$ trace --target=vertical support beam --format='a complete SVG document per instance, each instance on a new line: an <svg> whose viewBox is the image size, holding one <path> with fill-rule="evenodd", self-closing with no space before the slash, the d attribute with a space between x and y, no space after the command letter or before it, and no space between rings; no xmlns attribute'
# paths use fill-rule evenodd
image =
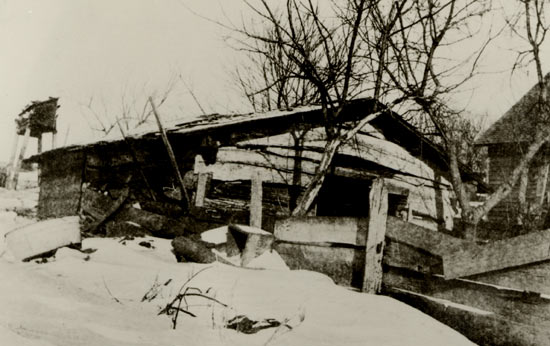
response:
<svg viewBox="0 0 550 346"><path fill-rule="evenodd" d="M366 243L365 271L363 283L362 291L368 293L375 294L380 292L382 281L382 260L384 248L384 241L386 230L386 225L388 205L388 193L383 178L374 179L369 196L369 202L370 208L369 212L368 231Z"/></svg>
<svg viewBox="0 0 550 346"><path fill-rule="evenodd" d="M16 157L19 139L19 135L17 134L17 130L16 130L12 146L12 150L9 161L8 165L11 167L14 167L15 163L15 159Z"/></svg>
<svg viewBox="0 0 550 346"><path fill-rule="evenodd" d="M526 215L527 211L527 190L529 178L529 172L530 168L528 167L523 170L519 179L518 196L518 204L519 206L518 213L516 216L518 226L519 225L523 225L523 220Z"/></svg>
<svg viewBox="0 0 550 346"><path fill-rule="evenodd" d="M22 160L24 159L26 149L30 135L30 126L27 125L25 132L24 137L19 154L19 156L16 160L13 167L13 171L11 175L11 179L9 179L6 188L15 190L17 186L17 183Z"/></svg>
<svg viewBox="0 0 550 346"><path fill-rule="evenodd" d="M544 205L547 187L548 175L549 175L550 165L549 163L544 163L544 164L540 169L539 173L537 176L537 184L536 199L539 206L543 206Z"/></svg>
<svg viewBox="0 0 550 346"><path fill-rule="evenodd" d="M52 134L52 140L51 147L52 145L52 150L56 148L57 146L57 131L53 131ZM66 139L68 134L68 128L67 130L67 134L65 140L66 143Z"/></svg>
<svg viewBox="0 0 550 346"><path fill-rule="evenodd" d="M40 133L37 138L37 154L43 153L42 152L42 133Z"/></svg>
<svg viewBox="0 0 550 346"><path fill-rule="evenodd" d="M13 175L17 153L19 139L19 135L17 133L17 128L16 130L12 146L12 150L6 171L6 175L4 183L5 188L10 188L10 185L13 178Z"/></svg>
<svg viewBox="0 0 550 346"><path fill-rule="evenodd" d="M197 187L195 195L195 206L200 207L204 206L204 202L206 194L206 190L209 179L210 179L211 173L206 173L202 172L198 174L198 176Z"/></svg>
<svg viewBox="0 0 550 346"><path fill-rule="evenodd" d="M152 97L149 97L149 101L151 105L161 136L167 151L172 165L176 175L177 180L180 186L180 190L182 197L184 206L186 210L189 210L190 205L191 201L188 194L183 181L183 178L179 169L173 149L168 139L167 135L163 126Z"/></svg>
<svg viewBox="0 0 550 346"><path fill-rule="evenodd" d="M250 213L250 226L261 228L262 226L262 202L263 198L262 179L260 172L256 172L252 175L251 182L251 190Z"/></svg>

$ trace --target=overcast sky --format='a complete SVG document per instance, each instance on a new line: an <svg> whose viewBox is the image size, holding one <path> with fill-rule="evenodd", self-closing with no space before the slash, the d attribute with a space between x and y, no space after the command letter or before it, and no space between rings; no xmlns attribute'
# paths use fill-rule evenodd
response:
<svg viewBox="0 0 550 346"><path fill-rule="evenodd" d="M165 117L187 117L201 112L180 79L179 75L194 92L207 112L227 112L241 110L243 104L228 75L238 56L226 43L227 31L191 13L187 7L215 19L229 18L238 22L245 8L240 0L0 0L0 161L8 161L13 138L15 117L31 100L45 100L50 96L59 97L58 144L65 143L65 134L69 132L68 143L79 141L92 135L88 121L92 117L87 106L92 99L92 108L99 114L120 112L123 96L128 98L163 92L175 77L177 84L161 111ZM467 108L474 114L488 113L491 122L511 106L529 88L536 82L536 74L523 71L511 79L509 71L478 78L472 85L476 91L464 97ZM495 70L510 68L514 57L512 50L519 46L518 42L506 37L494 45L483 63ZM35 141L29 144L29 152L35 151ZM545 60L550 60L548 50L545 46Z"/></svg>

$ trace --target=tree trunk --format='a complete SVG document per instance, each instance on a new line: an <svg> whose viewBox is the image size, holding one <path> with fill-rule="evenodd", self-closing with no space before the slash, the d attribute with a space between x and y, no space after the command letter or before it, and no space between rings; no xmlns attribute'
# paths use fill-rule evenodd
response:
<svg viewBox="0 0 550 346"><path fill-rule="evenodd" d="M368 123L380 115L383 111L379 111L368 115L364 118L351 129L346 132L341 136L328 140L326 145L320 162L315 175L312 180L308 185L306 189L299 199L296 206L290 215L295 216L304 216L310 209L322 186L335 154L342 144L344 144L352 138Z"/></svg>
<svg viewBox="0 0 550 346"><path fill-rule="evenodd" d="M466 195L464 185L460 177L456 148L451 144L449 150L450 159L451 181L459 202L462 212L462 219L464 230L464 238L474 241L476 237L476 229L477 225L485 215L502 200L507 197L525 170L527 170L532 160L539 150L550 138L550 133L546 130L540 130L534 137L534 139L527 149L524 156L520 159L517 165L509 176L507 181L501 184L488 198L481 206L473 208L469 205L469 199Z"/></svg>

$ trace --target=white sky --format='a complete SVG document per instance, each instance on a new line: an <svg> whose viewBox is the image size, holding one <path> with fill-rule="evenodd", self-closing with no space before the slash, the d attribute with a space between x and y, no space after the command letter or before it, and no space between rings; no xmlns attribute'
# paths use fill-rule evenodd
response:
<svg viewBox="0 0 550 346"><path fill-rule="evenodd" d="M192 14L182 3L209 17L223 20L225 16L238 22L245 7L240 0L0 0L0 161L8 161L14 134L14 118L31 100L46 100L49 96L60 97L58 128L58 144L64 144L65 134L69 128L68 144L93 135L83 114L91 115L84 106L93 98L93 107L101 114L105 103L108 113L119 113L122 96L139 98L152 93L163 93L171 77L181 75L194 91L207 111L224 113L241 110L243 104L228 74L238 56L226 43L224 29ZM476 91L466 95L468 110L475 114L488 113L492 122L510 107L528 89L536 82L536 74L522 71L511 80L509 70L515 56L511 50L520 46L507 35L494 45L484 61L484 68L505 71L499 74L485 75L471 83ZM190 116L201 112L179 81L167 103L160 110L163 115L170 118ZM29 145L29 153L34 152L36 144L33 140ZM545 47L545 60L550 61L549 48ZM46 138L45 148L50 147Z"/></svg>

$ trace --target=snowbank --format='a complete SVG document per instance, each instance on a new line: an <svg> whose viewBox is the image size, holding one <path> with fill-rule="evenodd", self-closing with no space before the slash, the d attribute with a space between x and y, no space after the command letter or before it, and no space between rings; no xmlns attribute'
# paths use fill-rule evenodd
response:
<svg viewBox="0 0 550 346"><path fill-rule="evenodd" d="M168 240L147 237L122 241L118 239L87 239L83 241L83 249L91 249L85 254L74 250L62 249L47 263L9 263L0 259L0 275L5 279L0 281L0 345L153 345L157 346L178 344L195 345L357 345L361 344L384 345L472 345L466 338L420 312L390 298L353 292L337 286L327 277L318 273L303 271L248 269L219 264L209 265L176 262ZM186 286L224 303L227 307L200 297L190 297L185 308L198 317L179 314L176 330L172 329L172 316L156 314L174 298L188 279L200 271ZM224 328L224 324L238 314L256 320L272 318L282 322L281 327L265 329L252 336ZM254 259L257 263L275 261L272 252ZM142 300L146 294L150 299Z"/></svg>

